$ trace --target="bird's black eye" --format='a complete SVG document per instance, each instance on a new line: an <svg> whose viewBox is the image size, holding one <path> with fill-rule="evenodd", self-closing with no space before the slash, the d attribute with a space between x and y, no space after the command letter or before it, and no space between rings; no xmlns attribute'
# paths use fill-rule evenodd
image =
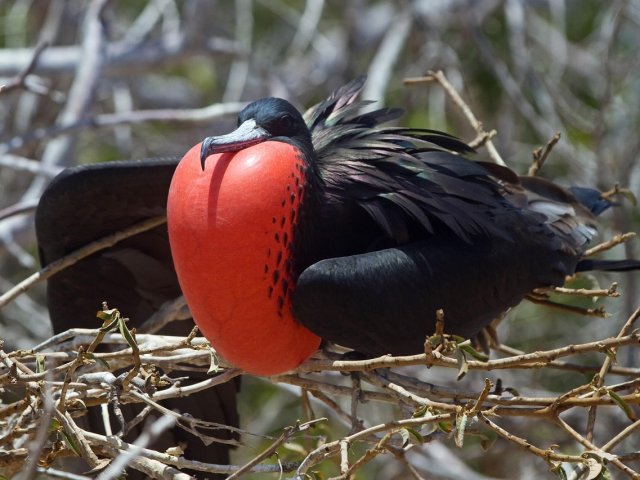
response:
<svg viewBox="0 0 640 480"><path fill-rule="evenodd" d="M291 129L294 125L294 120L292 116L288 114L285 114L280 117L280 122L282 126L286 129Z"/></svg>

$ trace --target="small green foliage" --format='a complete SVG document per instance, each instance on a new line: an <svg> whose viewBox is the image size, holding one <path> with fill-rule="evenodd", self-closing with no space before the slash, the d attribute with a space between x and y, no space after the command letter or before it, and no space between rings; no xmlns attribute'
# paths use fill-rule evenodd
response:
<svg viewBox="0 0 640 480"><path fill-rule="evenodd" d="M403 448L410 444L417 445L422 445L424 442L424 437L416 430L412 428L402 428L399 432L403 442L402 443Z"/></svg>
<svg viewBox="0 0 640 480"><path fill-rule="evenodd" d="M97 318L103 321L103 325L99 329L106 332L114 328L115 328L120 317L120 313L118 309L115 308L111 309L106 308L106 302L101 310L96 313Z"/></svg>
<svg viewBox="0 0 640 480"><path fill-rule="evenodd" d="M59 433L61 434L65 444L78 456L81 456L79 448L74 438L66 433L62 428Z"/></svg>
<svg viewBox="0 0 640 480"><path fill-rule="evenodd" d="M633 410L630 405L613 390L608 390L608 394L611 398L623 411L628 418L633 422L637 420L637 418Z"/></svg>
<svg viewBox="0 0 640 480"><path fill-rule="evenodd" d="M63 428L62 427L62 426L57 419L53 418L50 423L48 431L50 433L56 432Z"/></svg>
<svg viewBox="0 0 640 480"><path fill-rule="evenodd" d="M131 332L126 325L126 321L129 319L123 318L118 315L118 328L121 334L127 343L131 348L137 348L137 343Z"/></svg>
<svg viewBox="0 0 640 480"><path fill-rule="evenodd" d="M457 380L462 379L467 373L469 368L465 353L463 350L458 348L455 352L456 360L458 361L459 365Z"/></svg>
<svg viewBox="0 0 640 480"><path fill-rule="evenodd" d="M489 357L485 354L476 350L472 345L470 340L465 340L465 341L458 343L458 348L464 351L464 353L470 355L477 360L482 361L488 361Z"/></svg>
<svg viewBox="0 0 640 480"><path fill-rule="evenodd" d="M445 433L451 433L453 430L453 426L450 422L446 421L441 421L437 424L439 429Z"/></svg>
<svg viewBox="0 0 640 480"><path fill-rule="evenodd" d="M45 357L42 355L36 355L36 373L42 373L46 371L45 361Z"/></svg>
<svg viewBox="0 0 640 480"><path fill-rule="evenodd" d="M429 407L425 405L421 405L415 409L412 415L412 418L417 418L425 416L428 412Z"/></svg>

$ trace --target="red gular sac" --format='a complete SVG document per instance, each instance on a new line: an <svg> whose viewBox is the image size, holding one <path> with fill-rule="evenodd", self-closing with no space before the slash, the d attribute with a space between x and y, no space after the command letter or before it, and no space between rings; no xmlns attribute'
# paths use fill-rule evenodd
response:
<svg viewBox="0 0 640 480"><path fill-rule="evenodd" d="M295 233L295 212L303 201L302 196L293 186L303 181L300 152L293 146L283 142L266 141L235 152L216 154L207 157L202 171L200 155L202 145L197 145L187 152L175 172L169 193L167 213L170 244L179 281L196 324L215 349L228 361L249 373L260 375L275 375L295 368L317 350L321 339L294 320L291 308L291 296L295 283L291 276L291 247Z"/></svg>

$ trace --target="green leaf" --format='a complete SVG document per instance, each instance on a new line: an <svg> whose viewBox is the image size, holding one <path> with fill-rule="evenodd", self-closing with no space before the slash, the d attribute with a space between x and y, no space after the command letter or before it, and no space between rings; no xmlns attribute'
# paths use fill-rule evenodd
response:
<svg viewBox="0 0 640 480"><path fill-rule="evenodd" d="M304 457L308 454L308 452L304 447L304 446L298 443L294 442L285 442L282 446L282 448L300 455Z"/></svg>
<svg viewBox="0 0 640 480"><path fill-rule="evenodd" d="M77 456L81 456L80 451L76 443L75 442L74 438L69 435L63 430L61 430L61 434L65 442L74 452Z"/></svg>
<svg viewBox="0 0 640 480"><path fill-rule="evenodd" d="M118 320L118 328L121 334L127 343L131 348L136 348L137 344L135 340L130 331L126 325L126 319L120 317Z"/></svg>
<svg viewBox="0 0 640 480"><path fill-rule="evenodd" d="M616 392L612 390L608 390L608 394L611 398L623 411L628 418L632 421L636 421L637 418L633 410L627 402L619 396Z"/></svg>
<svg viewBox="0 0 640 480"><path fill-rule="evenodd" d="M410 442L410 435L406 428L405 430L404 428L398 431L402 439L402 448L406 447Z"/></svg>
<svg viewBox="0 0 640 480"><path fill-rule="evenodd" d="M106 310L99 310L96 314L97 318L104 321L112 321L115 317L118 311L117 309L108 309Z"/></svg>
<svg viewBox="0 0 640 480"><path fill-rule="evenodd" d="M605 459L601 458L599 455L594 452L587 451L582 454L582 457L585 458L585 464L589 470L588 474L585 480L610 480L610 476L608 471L605 465L607 463Z"/></svg>
<svg viewBox="0 0 640 480"><path fill-rule="evenodd" d="M99 329L103 331L108 331L115 327L120 317L120 312L116 308L110 309L101 310L96 313L97 318L103 321L103 325Z"/></svg>
<svg viewBox="0 0 640 480"><path fill-rule="evenodd" d="M438 428L444 432L446 433L450 433L453 431L453 427L451 423L447 421L442 421L438 422Z"/></svg>
<svg viewBox="0 0 640 480"><path fill-rule="evenodd" d="M458 348L455 353L457 359L460 366L458 371L457 380L461 380L467 373L469 368L465 353L462 349Z"/></svg>
<svg viewBox="0 0 640 480"><path fill-rule="evenodd" d="M422 435L416 430L412 428L402 428L399 432L403 440L402 446L405 447L409 444L417 445L421 445L424 443L424 439Z"/></svg>
<svg viewBox="0 0 640 480"><path fill-rule="evenodd" d="M39 355L36 355L36 373L42 373L46 371L45 362L45 357L42 355L37 354Z"/></svg>
<svg viewBox="0 0 640 480"><path fill-rule="evenodd" d="M462 350L467 354L470 355L477 360L482 361L488 361L489 357L485 354L474 349L469 340L465 340L467 341L458 344L458 348Z"/></svg>
<svg viewBox="0 0 640 480"><path fill-rule="evenodd" d="M59 431L62 427L62 426L57 419L53 418L50 423L49 427L48 432L51 433Z"/></svg>
<svg viewBox="0 0 640 480"><path fill-rule="evenodd" d="M432 349L436 348L439 345L443 342L443 338L442 335L436 334L434 334L427 339Z"/></svg>
<svg viewBox="0 0 640 480"><path fill-rule="evenodd" d="M422 405L415 409L412 415L412 418L416 418L425 416L427 414L428 410L428 406L424 405Z"/></svg>

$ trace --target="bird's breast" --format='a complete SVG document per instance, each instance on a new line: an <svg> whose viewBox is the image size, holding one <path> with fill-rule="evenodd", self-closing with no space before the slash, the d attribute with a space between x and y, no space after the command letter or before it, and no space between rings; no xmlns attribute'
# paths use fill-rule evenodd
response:
<svg viewBox="0 0 640 480"><path fill-rule="evenodd" d="M317 349L320 339L295 321L291 312L291 294L293 289L291 253L295 238L298 213L304 200L305 164L300 152L293 146L280 142L264 142L235 153L216 154L208 158L203 172L199 160L200 145L193 147L184 157L177 168L170 188L167 208L169 235L174 262L181 286L198 327L222 356L239 367L252 373L269 375L282 372L296 367Z"/></svg>

